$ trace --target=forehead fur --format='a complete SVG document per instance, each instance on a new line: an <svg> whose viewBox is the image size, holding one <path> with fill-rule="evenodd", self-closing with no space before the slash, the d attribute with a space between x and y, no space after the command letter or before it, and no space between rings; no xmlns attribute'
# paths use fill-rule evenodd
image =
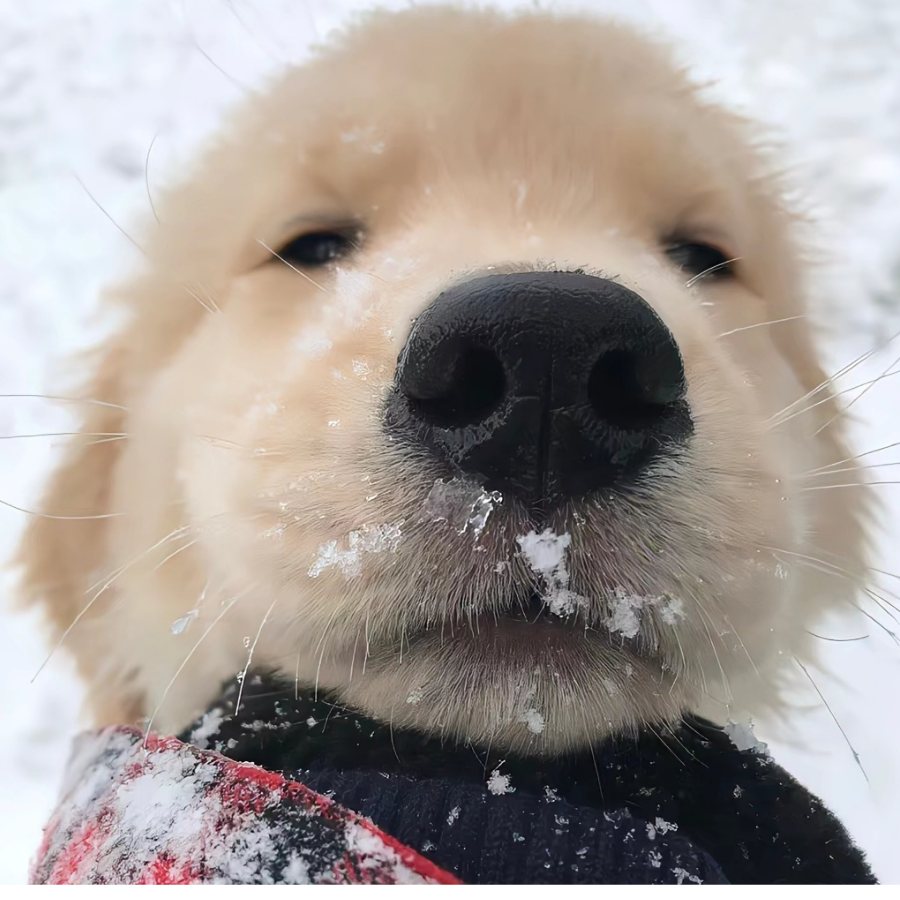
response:
<svg viewBox="0 0 900 900"><path fill-rule="evenodd" d="M397 14L372 14L305 67L288 72L266 97L249 104L231 129L235 157L276 165L304 191L303 203L367 217L378 210L382 193L395 194L417 180L452 179L457 190L466 193L466 174L484 190L483 175L514 177L544 173L544 181L553 181L560 211L570 214L596 208L593 178L614 168L622 181L636 181L644 190L627 192L629 205L666 210L673 221L657 223L662 230L683 217L701 214L704 203L740 204L724 187L735 166L751 181L739 122L701 104L687 78L673 63L667 51L614 24L537 13L518 17L430 8ZM270 208L275 198L250 193L250 185L229 184L226 194L238 189ZM604 181L604 191L613 195L615 184ZM282 196L289 203L302 199Z"/></svg>
<svg viewBox="0 0 900 900"><path fill-rule="evenodd" d="M433 7L365 16L305 66L288 71L265 94L248 97L187 183L177 186L165 229L150 229L145 241L155 283L148 293L156 323L167 317L160 307L160 289L176 298L169 314L181 322L202 315L200 304L182 304L186 283L216 297L233 276L248 270L266 255L261 243L273 247L291 236L292 222L305 215L360 219L377 237L439 203L444 216L454 209L474 226L473 211L488 206L495 219L539 215L544 222L610 227L649 244L663 242L676 231L739 251L748 287L763 298L777 295L782 318L802 312L789 224L763 161L750 146L744 121L705 103L666 49L614 23L539 13L508 15ZM812 354L806 329L786 323L774 338L789 342L801 371ZM800 376L814 387L815 367ZM223 272L222 259L234 267Z"/></svg>

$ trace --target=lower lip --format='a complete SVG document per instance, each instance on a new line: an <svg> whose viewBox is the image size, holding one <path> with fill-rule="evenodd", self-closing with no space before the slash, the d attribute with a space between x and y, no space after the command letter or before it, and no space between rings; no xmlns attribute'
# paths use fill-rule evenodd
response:
<svg viewBox="0 0 900 900"><path fill-rule="evenodd" d="M571 626L576 623L579 617L575 615L564 616L554 613L539 594L533 592L526 603L515 605L502 614L495 618L499 619L532 624L543 622L564 626Z"/></svg>

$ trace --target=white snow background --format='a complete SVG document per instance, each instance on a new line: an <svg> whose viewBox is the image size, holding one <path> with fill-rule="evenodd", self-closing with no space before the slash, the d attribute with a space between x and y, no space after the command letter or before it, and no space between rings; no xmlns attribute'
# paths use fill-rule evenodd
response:
<svg viewBox="0 0 900 900"><path fill-rule="evenodd" d="M152 190L169 179L230 104L281 66L304 58L311 41L322 39L353 10L371 3L303 0L0 0L0 395L54 393L61 358L102 332L91 316L98 286L127 267L135 252L110 219L128 229L132 214L148 205L145 176ZM827 345L835 370L900 328L900 3L887 0L599 0L580 7L620 15L675 40L700 77L718 79L714 94L772 126L784 142L795 180L811 200L831 265L815 298L835 334ZM817 633L834 638L869 637L823 643L823 655L831 673L811 672L834 716L801 675L797 696L809 705L794 716L799 740L790 745L773 739L762 723L756 729L780 762L831 805L869 855L881 880L900 883L900 726L895 705L900 682L900 648L871 620L822 623ZM2 573L0 623L0 883L22 883L57 789L72 733L78 726L79 689L61 653L32 681L46 653L36 621L6 611L15 577ZM54 438L9 436L66 431L71 413L41 400L0 397L0 500L34 509L38 489L62 442ZM859 450L871 450L900 440L900 382L892 378L876 384L855 406ZM900 487L889 483L880 488L888 504L880 569L900 571L894 547L900 534ZM11 551L27 515L4 506L0 511L0 557ZM841 386L876 377L900 354L896 340ZM874 464L900 461L899 447L867 457ZM885 575L883 588L900 593L900 582ZM895 469L881 468L875 477L889 482ZM886 628L900 628L870 605Z"/></svg>

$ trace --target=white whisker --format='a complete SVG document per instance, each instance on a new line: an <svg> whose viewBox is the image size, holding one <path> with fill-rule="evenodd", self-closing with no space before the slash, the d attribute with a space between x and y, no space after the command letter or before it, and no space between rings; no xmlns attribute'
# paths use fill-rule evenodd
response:
<svg viewBox="0 0 900 900"><path fill-rule="evenodd" d="M330 630L337 617L340 607L336 606L323 632L316 649L319 654L318 659L315 679L314 692L314 699L318 700L318 692L321 667L326 647L326 640Z"/></svg>
<svg viewBox="0 0 900 900"><path fill-rule="evenodd" d="M198 538L194 538L168 555L159 563L154 567L153 571L157 571L159 569L173 558L179 554L193 546L197 543Z"/></svg>
<svg viewBox="0 0 900 900"><path fill-rule="evenodd" d="M325 288L300 269L293 265L265 243L262 240L256 239L259 244L293 271L302 277L321 291L326 292Z"/></svg>
<svg viewBox="0 0 900 900"><path fill-rule="evenodd" d="M883 379L894 373L890 371L900 362L900 356L897 356L876 379L875 379L856 397L852 400L830 419L818 429L814 432L813 437L817 436L818 434L839 418L847 414L851 407L871 390L873 386Z"/></svg>
<svg viewBox="0 0 900 900"><path fill-rule="evenodd" d="M153 545L136 556L128 563L116 569L112 577L113 579L165 543L183 534L191 529L192 525L184 525L175 529L159 540ZM89 593L98 587L103 578L97 580L87 589L86 593ZM108 581L106 587L112 583Z"/></svg>
<svg viewBox="0 0 900 900"><path fill-rule="evenodd" d="M685 288L691 288L700 280L705 277L727 267L732 263L740 261L743 257L736 257L722 261L712 266L694 276L685 283Z"/></svg>
<svg viewBox="0 0 900 900"><path fill-rule="evenodd" d="M104 432L96 433L75 431L73 432L59 432L29 433L14 435L0 435L0 440L6 440L57 437L82 436L87 437L98 437L112 439L123 439L129 437L128 433Z"/></svg>
<svg viewBox="0 0 900 900"><path fill-rule="evenodd" d="M250 669L254 652L264 627L277 602L277 597L270 605L265 614L260 624L255 637L248 651L247 661L240 680L239 688L234 710L234 714L236 717L239 711L244 688Z"/></svg>
<svg viewBox="0 0 900 900"><path fill-rule="evenodd" d="M778 554L784 554L798 559L803 564L820 572L842 578L859 587L884 612L897 622L895 616L886 607L898 611L898 608L879 593L870 587L863 587L859 584L860 579L845 568L823 559L792 551L781 548L762 547L772 553L779 562L784 562ZM878 625L889 635L896 640L894 633L855 604L848 600L851 606L857 609ZM897 595L882 586L881 590L895 599L900 599Z"/></svg>
<svg viewBox="0 0 900 900"><path fill-rule="evenodd" d="M807 677L840 731L852 754L856 763L869 784L869 779L861 762L859 755L851 743L846 733L818 686L812 678L807 669L800 660L795 657L795 661Z"/></svg>
<svg viewBox="0 0 900 900"><path fill-rule="evenodd" d="M145 170L144 177L146 194L153 215L157 225L161 224L154 204L150 187L149 174L149 165L151 153L154 145L159 135L157 131L154 135L148 147L145 159Z"/></svg>
<svg viewBox="0 0 900 900"><path fill-rule="evenodd" d="M127 411L127 407L114 403L88 398L77 398L45 394L19 393L12 393L10 394L0 394L0 399L15 398L42 399L57 402L61 402L80 403Z"/></svg>
<svg viewBox="0 0 900 900"><path fill-rule="evenodd" d="M806 487L800 489L800 492L806 492L824 490L830 490L848 488L864 488L872 486L887 485L895 485L900 484L900 481L890 480L878 480L880 481L859 482L855 482L840 484L818 485L814 485Z"/></svg>
<svg viewBox="0 0 900 900"><path fill-rule="evenodd" d="M184 659L165 688L154 710L147 722L145 733L145 739L150 734L153 722L175 682L201 644L225 615L235 604L240 597L236 596L223 603L223 608L193 646Z"/></svg>
<svg viewBox="0 0 900 900"><path fill-rule="evenodd" d="M783 414L805 400L812 397L836 383L838 379L842 378L877 352L879 348L873 347L853 359L832 375L826 378L816 387L791 403L773 417L773 419ZM900 335L898 330L888 341L888 345Z"/></svg>
<svg viewBox="0 0 900 900"><path fill-rule="evenodd" d="M792 316L753 324L732 329L721 334L717 335L717 339L733 335L734 334L762 327L805 318L805 314Z"/></svg>
<svg viewBox="0 0 900 900"><path fill-rule="evenodd" d="M141 553L127 564L116 569L108 579L100 586L101 578L85 591L87 595L99 587L99 588L74 618L45 658L31 679L31 683L33 683L74 629L102 594L129 568L165 542L173 539L190 527L184 526L175 530Z"/></svg>
<svg viewBox="0 0 900 900"><path fill-rule="evenodd" d="M896 441L877 448L857 454L853 456L842 459L835 462L811 471L818 472L827 470L833 467L842 465L845 463L852 462L859 459L900 446L900 441Z"/></svg>
<svg viewBox="0 0 900 900"><path fill-rule="evenodd" d="M142 254L146 255L144 248L133 238L125 230L111 215L103 206L91 192L83 181L73 169L72 173L75 178L88 196L97 207L104 215L129 242Z"/></svg>
<svg viewBox="0 0 900 900"><path fill-rule="evenodd" d="M39 512L18 506L8 501L0 500L0 505L7 507L20 512L42 518L53 520L83 521L92 520L99 520L122 517L126 513L110 513L91 515L53 515Z"/></svg>
<svg viewBox="0 0 900 900"><path fill-rule="evenodd" d="M871 636L868 635L864 635L856 637L846 638L836 638L823 636L807 630L807 634L818 639L831 642L856 642L867 639Z"/></svg>
<svg viewBox="0 0 900 900"><path fill-rule="evenodd" d="M726 674L713 640L712 635L707 624L708 616L702 606L698 605L697 608L700 615L700 619L706 633L718 667L722 678L722 685L725 692L725 701L726 705L730 705L733 700L733 695L731 689L730 682ZM723 646L727 648L720 635Z"/></svg>
<svg viewBox="0 0 900 900"><path fill-rule="evenodd" d="M791 415L781 418L783 411L770 417L768 421L774 423L773 427L777 427L824 404L831 402L838 397L856 390L864 388L868 389L883 378L900 374L900 371L895 371L866 381L853 386L831 394L820 400L802 409L794 411ZM849 405L843 409L849 408Z"/></svg>
<svg viewBox="0 0 900 900"><path fill-rule="evenodd" d="M816 478L849 472L855 472L900 466L900 461L893 462L852 467L838 468L833 468L823 467L806 473L799 478L805 479Z"/></svg>
<svg viewBox="0 0 900 900"><path fill-rule="evenodd" d="M212 314L221 312L220 308L215 303L210 297L209 300L209 304L186 285L182 285L183 289L204 308L205 311Z"/></svg>

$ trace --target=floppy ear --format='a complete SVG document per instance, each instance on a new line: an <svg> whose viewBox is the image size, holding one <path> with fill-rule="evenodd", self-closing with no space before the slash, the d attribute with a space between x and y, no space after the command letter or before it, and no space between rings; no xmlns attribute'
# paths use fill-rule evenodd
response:
<svg viewBox="0 0 900 900"><path fill-rule="evenodd" d="M144 258L136 275L106 293L103 304L120 326L92 352L76 360L78 390L68 395L88 401L79 405L78 435L71 439L52 477L21 542L16 561L23 569L22 604L42 607L49 619L54 644L65 636L62 648L75 657L79 673L88 684L88 704L98 722L127 722L139 717L143 701L134 672L123 671L120 661L129 654L108 652L135 637L114 632L105 613L120 600L114 580L103 592L97 593L116 574L113 566L123 561L110 559L110 538L124 522L110 506L118 469L128 441L130 415L156 375L165 368L204 317L215 314L216 304L207 298L223 296L233 273L231 265L253 244L253 209L275 207L284 187L278 180L247 179L246 173L272 163L275 152L284 156L277 162L291 172L292 146L288 140L275 151L256 137L269 127L272 111L249 106L235 111L233 125L208 147L186 179L156 193L158 220L145 216L137 231ZM235 216L235 210L248 210L247 216ZM96 435L125 435L120 438L103 438Z"/></svg>
<svg viewBox="0 0 900 900"><path fill-rule="evenodd" d="M71 396L86 401L79 405L80 420L25 531L14 562L22 568L20 606L42 608L50 626L51 648L62 642L60 649L74 657L79 674L87 686L87 706L97 724L133 722L142 715L143 701L134 673L123 669L120 661L128 655L109 651L135 637L114 632L105 613L118 602L113 563L109 554L110 537L122 522L111 505L116 473L129 437L129 407L138 402L147 384L168 362L205 313L203 307L189 296L183 280L159 275L160 267L151 265L146 272L104 297L106 305L123 323L115 333L95 349L75 359L73 369L89 373Z"/></svg>
<svg viewBox="0 0 900 900"><path fill-rule="evenodd" d="M76 435L70 441L23 536L15 562L23 566L21 605L42 607L50 625L52 647L65 637L63 649L74 657L79 674L89 687L88 702L92 716L100 722L133 722L140 714L141 700L123 685L102 684L108 674L104 669L106 632L97 626L116 596L114 587L91 599L110 576L106 564L106 546L110 529L115 527L116 518L99 518L110 514L111 487L124 439L94 436L125 434L127 426L123 388L129 360L125 342L120 338L80 358L77 364L95 369L91 378L76 396L104 403L85 403Z"/></svg>

